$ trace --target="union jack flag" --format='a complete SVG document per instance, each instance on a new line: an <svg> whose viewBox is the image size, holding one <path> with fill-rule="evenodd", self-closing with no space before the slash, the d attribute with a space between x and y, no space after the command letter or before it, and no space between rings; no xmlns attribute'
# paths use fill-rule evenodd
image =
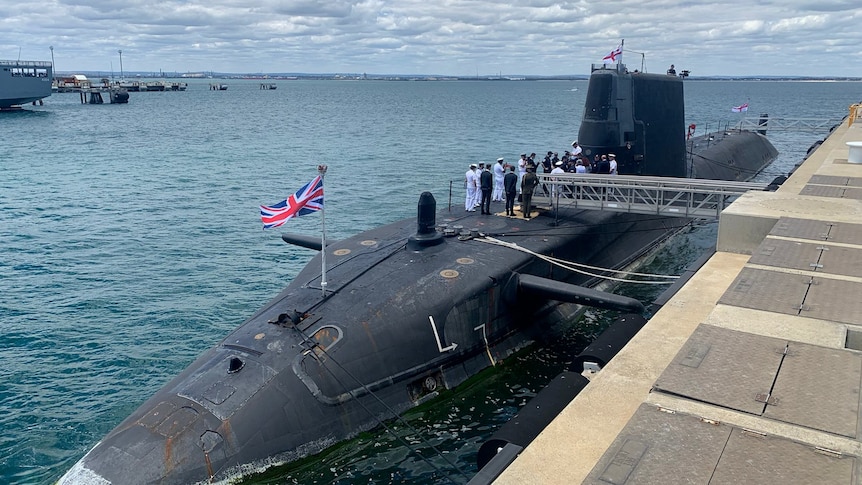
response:
<svg viewBox="0 0 862 485"><path fill-rule="evenodd" d="M263 228L266 229L280 226L291 218L309 214L316 211L323 209L324 201L323 180L321 176L317 176L312 180L286 199L272 206L260 206L260 212L263 223Z"/></svg>

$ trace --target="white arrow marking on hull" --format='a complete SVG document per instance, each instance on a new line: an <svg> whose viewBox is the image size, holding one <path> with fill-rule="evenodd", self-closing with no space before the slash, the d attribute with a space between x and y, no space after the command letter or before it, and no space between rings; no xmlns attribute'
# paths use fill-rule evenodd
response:
<svg viewBox="0 0 862 485"><path fill-rule="evenodd" d="M429 318L432 328L436 341L439 352L441 353L453 350L457 347L457 343L453 343L447 347L443 348L440 339L436 325L433 317L429 314Z"/></svg>

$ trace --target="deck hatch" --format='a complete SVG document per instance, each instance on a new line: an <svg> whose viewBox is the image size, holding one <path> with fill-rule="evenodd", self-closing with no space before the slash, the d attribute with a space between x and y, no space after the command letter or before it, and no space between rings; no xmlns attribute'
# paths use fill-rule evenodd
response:
<svg viewBox="0 0 862 485"><path fill-rule="evenodd" d="M833 223L830 233L830 241L842 243L862 245L862 224L840 223Z"/></svg>
<svg viewBox="0 0 862 485"><path fill-rule="evenodd" d="M807 184L800 191L800 195L807 196L840 198L844 197L845 189L847 188L843 187L815 185Z"/></svg>
<svg viewBox="0 0 862 485"><path fill-rule="evenodd" d="M789 342L787 357L783 361L771 395L779 401L778 405L765 407L764 417L782 421L849 437L856 437L859 414L860 387L862 383L862 355L845 350L826 348L798 342ZM813 372L821 368L824 372Z"/></svg>
<svg viewBox="0 0 862 485"><path fill-rule="evenodd" d="M206 367L208 369L177 392L178 396L194 401L222 420L230 418L234 413L240 407L270 381L277 374L274 369L248 357L243 359L244 364L243 371L229 374L225 370L229 368L230 359L237 356L230 353L217 355Z"/></svg>
<svg viewBox="0 0 862 485"><path fill-rule="evenodd" d="M809 179L808 184L824 185L847 186L850 180L849 177L842 176L820 175L812 175Z"/></svg>
<svg viewBox="0 0 862 485"><path fill-rule="evenodd" d="M799 275L749 268L743 268L737 277L720 299L718 303L723 304L793 315L798 315L809 289L810 277Z"/></svg>
<svg viewBox="0 0 862 485"><path fill-rule="evenodd" d="M857 436L860 407L860 389L862 385L862 355L848 350L829 348L757 335L701 324L655 383L654 390L809 428L853 438ZM701 355L704 349L709 349L700 365L695 367L687 365L693 355ZM825 369L825 372L813 372L812 369Z"/></svg>
<svg viewBox="0 0 862 485"><path fill-rule="evenodd" d="M698 483L714 485L725 485L743 483L785 483L854 484L855 457L823 452L813 447L786 439L747 431L727 424L714 424L683 413L666 413L649 404L642 404L582 483L601 485L623 483L627 485L663 483ZM633 442L646 451L640 456L628 450ZM621 482L622 475L607 474L608 470L628 473ZM612 468L615 461L623 466Z"/></svg>
<svg viewBox="0 0 862 485"><path fill-rule="evenodd" d="M862 325L862 283L849 281L837 280L820 277L814 277L815 284L811 286L810 290L805 299L802 316L844 323L852 325Z"/></svg>
<svg viewBox="0 0 862 485"><path fill-rule="evenodd" d="M183 407L176 410L157 426L155 431L165 437L170 438L174 438L195 423L199 415L195 410L190 407Z"/></svg>
<svg viewBox="0 0 862 485"><path fill-rule="evenodd" d="M862 277L862 248L852 248L834 245L823 242L801 242L772 238L766 238L753 253L749 263L777 267L820 272L829 274Z"/></svg>
<svg viewBox="0 0 862 485"><path fill-rule="evenodd" d="M599 480L616 485L625 485L629 478L648 448L645 442L632 439L627 439L613 457L601 475Z"/></svg>
<svg viewBox="0 0 862 485"><path fill-rule="evenodd" d="M138 420L139 424L153 430L157 427L169 416L177 409L176 405L170 402L162 401L153 408L145 415Z"/></svg>
<svg viewBox="0 0 862 485"><path fill-rule="evenodd" d="M836 242L833 228L837 224L810 219L803 219L783 217L773 226L773 228L768 235L775 236L792 237L796 238L823 241L827 240Z"/></svg>
<svg viewBox="0 0 862 485"><path fill-rule="evenodd" d="M728 305L844 323L852 325L862 325L862 301L859 297L862 292L862 283L817 276L808 276L751 268L744 268L718 302ZM842 262L825 264L823 269L840 267ZM845 267L852 268L859 263L849 264Z"/></svg>
<svg viewBox="0 0 862 485"><path fill-rule="evenodd" d="M827 175L813 175L809 180L809 184L828 185L855 187L862 187L862 177L831 176Z"/></svg>
<svg viewBox="0 0 862 485"><path fill-rule="evenodd" d="M753 253L749 260L749 264L755 264L803 270L813 270L811 264L818 264L824 251L820 248L823 243L804 243L771 238L766 238Z"/></svg>
<svg viewBox="0 0 862 485"><path fill-rule="evenodd" d="M862 248L854 248L830 246L817 245L828 248L823 251L820 260L822 268L817 271L830 274L862 277Z"/></svg>
<svg viewBox="0 0 862 485"><path fill-rule="evenodd" d="M222 381L219 381L214 383L201 394L208 401L216 405L222 404L226 400L236 391L236 388Z"/></svg>
<svg viewBox="0 0 862 485"><path fill-rule="evenodd" d="M766 405L756 399L758 394L769 393L779 369L786 344L785 340L753 335L747 333L701 324L655 383L654 390L760 416ZM692 356L701 354L707 350L698 366L691 366Z"/></svg>
<svg viewBox="0 0 862 485"><path fill-rule="evenodd" d="M682 476L687 483L708 483L721 455L722 449L730 434L730 427L708 424L686 415L665 413L648 404L642 404L592 470L583 483L597 485L679 483Z"/></svg>
<svg viewBox="0 0 862 485"><path fill-rule="evenodd" d="M717 485L746 483L803 484L853 484L853 470L855 466L855 459L849 456L838 457L818 452L815 448L781 438L747 433L738 428L734 428L709 485Z"/></svg>
<svg viewBox="0 0 862 485"><path fill-rule="evenodd" d="M808 184L801 189L800 195L808 196L825 197L852 199L862 199L862 189L855 187L843 187L820 185L816 185Z"/></svg>

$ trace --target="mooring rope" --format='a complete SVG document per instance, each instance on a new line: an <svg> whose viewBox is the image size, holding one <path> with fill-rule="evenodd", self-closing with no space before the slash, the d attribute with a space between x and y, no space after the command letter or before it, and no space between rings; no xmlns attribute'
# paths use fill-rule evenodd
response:
<svg viewBox="0 0 862 485"><path fill-rule="evenodd" d="M643 273L605 268L567 261L562 259L543 255L535 252L516 243L504 241L488 236L474 238L474 240L505 247L526 253L541 259L559 267L581 274L592 277L608 280L627 283L658 285L672 284L674 281L648 281L627 279L593 273L585 270L601 271L611 273L633 276L674 280L680 276Z"/></svg>

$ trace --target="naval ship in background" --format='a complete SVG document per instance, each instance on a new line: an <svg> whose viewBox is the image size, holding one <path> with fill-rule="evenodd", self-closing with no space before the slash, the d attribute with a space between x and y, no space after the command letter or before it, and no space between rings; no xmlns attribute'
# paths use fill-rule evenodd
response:
<svg viewBox="0 0 862 485"><path fill-rule="evenodd" d="M24 104L36 102L51 95L52 77L53 79L52 63L43 61L0 60L0 111L18 109Z"/></svg>
<svg viewBox="0 0 862 485"><path fill-rule="evenodd" d="M441 389L451 388L529 344L558 336L583 303L635 313L643 310L639 302L593 289L599 279L559 269L536 254L613 269L623 268L690 223L688 219L560 208L556 217L516 218L437 209L433 195L426 191L419 199L417 216L325 244L307 236L283 234L284 240L319 252L281 293L180 373L100 441L61 478L59 484L173 484L223 481L311 455L435 397ZM682 177L689 175L729 180L748 180L778 155L764 135L746 131L727 132L706 142L685 137L683 82L680 77L627 71L623 65L593 67L578 139L586 155L616 153L621 174ZM530 251L489 243L491 237ZM329 265L322 271L323 252Z"/></svg>

